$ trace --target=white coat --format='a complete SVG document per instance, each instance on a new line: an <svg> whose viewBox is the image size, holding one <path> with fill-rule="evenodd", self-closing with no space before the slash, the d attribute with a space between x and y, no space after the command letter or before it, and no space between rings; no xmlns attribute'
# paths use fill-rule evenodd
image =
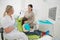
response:
<svg viewBox="0 0 60 40"><path fill-rule="evenodd" d="M4 32L5 39L6 37L8 40L12 40L16 39L16 38L20 40L20 39L24 40L28 40L28 37L22 32L20 32L16 29L15 29L9 33L6 33ZM12 26L14 26L15 22L15 19L13 17L11 20L10 16L6 15L6 16L2 18L1 23L2 27L5 28Z"/></svg>

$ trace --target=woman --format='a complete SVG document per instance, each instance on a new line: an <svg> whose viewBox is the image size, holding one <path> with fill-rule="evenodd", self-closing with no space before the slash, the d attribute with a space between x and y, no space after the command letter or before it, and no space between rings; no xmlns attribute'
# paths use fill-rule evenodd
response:
<svg viewBox="0 0 60 40"><path fill-rule="evenodd" d="M15 22L15 20L12 16L14 12L13 7L11 5L7 5L4 15L4 16L1 21L2 27L4 28L4 32L6 33L4 33L6 38L9 40L12 40L18 38L16 39L22 40L20 39L24 40L28 40L27 36L23 33L18 31L14 26Z"/></svg>
<svg viewBox="0 0 60 40"><path fill-rule="evenodd" d="M33 25L34 19L34 17L33 6L34 5L30 4L28 6L28 12L27 10L24 17L28 19L29 22L31 27L33 27L34 23Z"/></svg>

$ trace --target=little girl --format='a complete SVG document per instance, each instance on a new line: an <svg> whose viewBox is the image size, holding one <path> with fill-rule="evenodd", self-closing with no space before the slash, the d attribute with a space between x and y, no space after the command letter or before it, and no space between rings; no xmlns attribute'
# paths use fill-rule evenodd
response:
<svg viewBox="0 0 60 40"><path fill-rule="evenodd" d="M40 36L41 35L41 31L37 30L31 31L34 29L32 28L31 27L29 23L28 24L28 19L27 18L23 18L22 22L23 22L22 26L23 24L23 30L25 34L30 35L35 35L33 34L38 35Z"/></svg>

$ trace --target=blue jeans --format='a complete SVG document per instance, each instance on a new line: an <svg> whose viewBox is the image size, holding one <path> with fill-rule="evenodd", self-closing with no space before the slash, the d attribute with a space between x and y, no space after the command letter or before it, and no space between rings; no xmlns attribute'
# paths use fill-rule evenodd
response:
<svg viewBox="0 0 60 40"><path fill-rule="evenodd" d="M41 31L37 30L33 31L35 32L24 32L25 34L30 35L36 35L40 36L41 35Z"/></svg>

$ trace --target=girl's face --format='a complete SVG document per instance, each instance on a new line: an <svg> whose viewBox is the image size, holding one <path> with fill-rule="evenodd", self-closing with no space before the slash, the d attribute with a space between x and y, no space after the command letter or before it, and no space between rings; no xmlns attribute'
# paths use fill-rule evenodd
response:
<svg viewBox="0 0 60 40"><path fill-rule="evenodd" d="M24 21L24 23L28 23L28 21Z"/></svg>
<svg viewBox="0 0 60 40"><path fill-rule="evenodd" d="M28 7L28 11L31 11L32 9L29 5Z"/></svg>

